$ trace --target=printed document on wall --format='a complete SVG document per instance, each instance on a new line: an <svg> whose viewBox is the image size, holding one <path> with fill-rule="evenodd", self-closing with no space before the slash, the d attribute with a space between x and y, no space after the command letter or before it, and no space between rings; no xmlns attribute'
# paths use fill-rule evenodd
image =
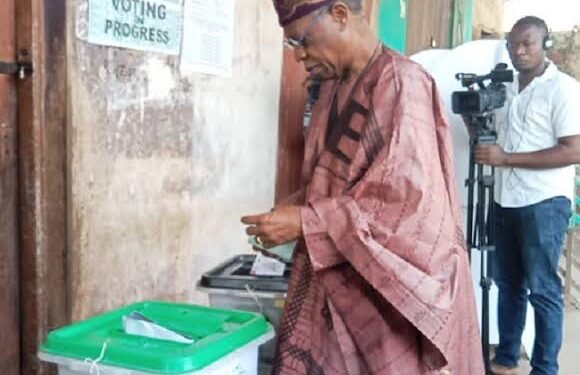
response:
<svg viewBox="0 0 580 375"><path fill-rule="evenodd" d="M230 77L232 73L232 65L234 38L234 22L235 0L185 0L184 9L184 28L181 65L182 71L216 75L226 77Z"/></svg>
<svg viewBox="0 0 580 375"><path fill-rule="evenodd" d="M89 16L88 41L95 44L158 52L177 56L181 45L183 12L182 0L89 0Z"/></svg>

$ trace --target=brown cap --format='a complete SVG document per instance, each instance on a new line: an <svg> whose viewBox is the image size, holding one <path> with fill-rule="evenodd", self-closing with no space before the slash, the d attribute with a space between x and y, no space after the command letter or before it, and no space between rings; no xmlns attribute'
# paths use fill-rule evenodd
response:
<svg viewBox="0 0 580 375"><path fill-rule="evenodd" d="M292 22L309 14L324 6L331 4L335 0L274 0L274 6L278 15L280 25L284 27Z"/></svg>

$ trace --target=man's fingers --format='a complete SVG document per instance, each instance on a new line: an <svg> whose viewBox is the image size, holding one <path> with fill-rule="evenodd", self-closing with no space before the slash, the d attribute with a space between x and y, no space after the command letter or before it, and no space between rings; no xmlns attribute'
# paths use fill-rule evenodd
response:
<svg viewBox="0 0 580 375"><path fill-rule="evenodd" d="M255 246L252 246L253 250L257 251L261 251L264 249L266 249L273 247L276 243L271 240L267 235L259 236L261 235L256 235L260 240L260 245L263 249Z"/></svg>
<svg viewBox="0 0 580 375"><path fill-rule="evenodd" d="M275 229L272 226L268 225L256 225L258 226L251 225L253 226L248 226L246 229L246 233L249 235L253 235L262 237L263 241L266 238L270 238L275 233Z"/></svg>
<svg viewBox="0 0 580 375"><path fill-rule="evenodd" d="M480 161L482 160L486 160L488 159L487 155L475 155L475 159Z"/></svg>
<svg viewBox="0 0 580 375"><path fill-rule="evenodd" d="M490 154L490 150L486 148L481 148L483 149L476 149L474 153L474 154L476 157L479 156L489 155Z"/></svg>
<svg viewBox="0 0 580 375"><path fill-rule="evenodd" d="M481 157L477 158L476 156L475 161L477 164L490 165L491 165L490 159L485 157Z"/></svg>
<svg viewBox="0 0 580 375"><path fill-rule="evenodd" d="M258 224L259 220L261 215L246 215L248 216L244 216L241 218L241 222L248 225Z"/></svg>
<svg viewBox="0 0 580 375"><path fill-rule="evenodd" d="M248 225L254 225L258 224L265 223L269 216L269 213L263 213L265 214L250 215L244 216L241 218L241 222Z"/></svg>
<svg viewBox="0 0 580 375"><path fill-rule="evenodd" d="M250 226L246 228L246 234L251 235L259 236L263 236L265 234L263 230L259 227L254 226Z"/></svg>
<svg viewBox="0 0 580 375"><path fill-rule="evenodd" d="M488 158L489 153L488 150L479 149L474 152L474 159L479 163L485 162Z"/></svg>

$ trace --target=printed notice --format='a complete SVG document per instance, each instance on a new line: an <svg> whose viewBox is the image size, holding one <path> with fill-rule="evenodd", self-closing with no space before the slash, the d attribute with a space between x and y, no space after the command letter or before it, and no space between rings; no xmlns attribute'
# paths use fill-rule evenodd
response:
<svg viewBox="0 0 580 375"><path fill-rule="evenodd" d="M232 66L234 35L234 22L235 0L185 0L184 9L184 28L182 52L181 66L184 71L209 74L228 77L232 75Z"/></svg>
<svg viewBox="0 0 580 375"><path fill-rule="evenodd" d="M89 32L88 41L97 44L157 52L174 55L178 55L180 51L183 22L183 13L182 0L89 0Z"/></svg>

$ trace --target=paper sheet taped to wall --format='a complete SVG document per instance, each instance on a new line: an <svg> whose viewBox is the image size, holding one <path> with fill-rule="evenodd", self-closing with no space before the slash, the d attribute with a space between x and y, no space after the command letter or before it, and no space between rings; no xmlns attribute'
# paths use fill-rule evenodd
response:
<svg viewBox="0 0 580 375"><path fill-rule="evenodd" d="M214 0L210 1L198 0L185 0L184 7L184 31L181 64L181 69L185 72L192 72L209 74L227 77L232 75L232 65L234 38L234 22L235 0Z"/></svg>
<svg viewBox="0 0 580 375"><path fill-rule="evenodd" d="M178 55L181 43L183 20L183 0L89 0L89 15L88 42L96 44L158 52L173 55Z"/></svg>

